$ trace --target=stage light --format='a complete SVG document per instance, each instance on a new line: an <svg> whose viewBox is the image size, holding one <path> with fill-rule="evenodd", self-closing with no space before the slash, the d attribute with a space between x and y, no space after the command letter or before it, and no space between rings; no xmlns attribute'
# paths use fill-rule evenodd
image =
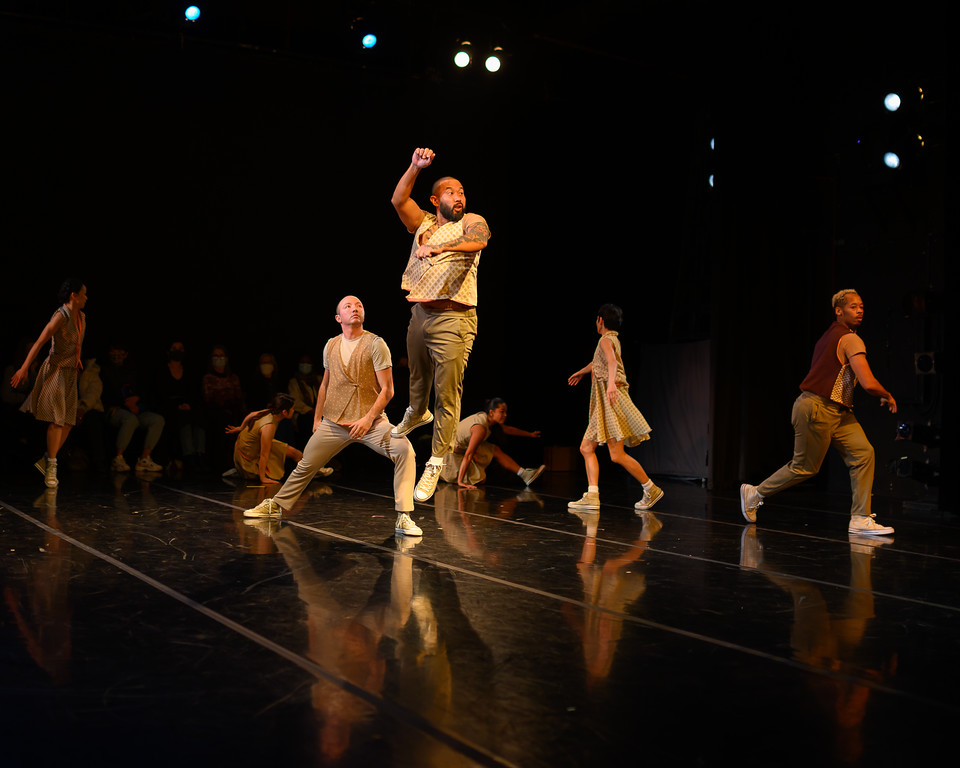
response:
<svg viewBox="0 0 960 768"><path fill-rule="evenodd" d="M502 66L503 49L499 47L495 47L492 53L485 60L484 65L487 70L492 73L498 72Z"/></svg>
<svg viewBox="0 0 960 768"><path fill-rule="evenodd" d="M893 152L886 152L883 157L883 161L885 166L891 169L896 169L900 167L900 159L898 155Z"/></svg>
<svg viewBox="0 0 960 768"><path fill-rule="evenodd" d="M472 61L472 44L468 41L463 41L458 49L455 53L453 59L455 66L462 69L468 67Z"/></svg>
<svg viewBox="0 0 960 768"><path fill-rule="evenodd" d="M901 99L899 95L895 93L888 93L884 98L884 105L887 110L891 112L897 111L901 105Z"/></svg>
<svg viewBox="0 0 960 768"><path fill-rule="evenodd" d="M370 33L363 35L361 42L362 46L366 49L370 49L374 47L377 43L377 35Z"/></svg>
<svg viewBox="0 0 960 768"><path fill-rule="evenodd" d="M196 5L192 5L187 7L184 13L185 19L192 22L197 21L201 14L200 10Z"/></svg>

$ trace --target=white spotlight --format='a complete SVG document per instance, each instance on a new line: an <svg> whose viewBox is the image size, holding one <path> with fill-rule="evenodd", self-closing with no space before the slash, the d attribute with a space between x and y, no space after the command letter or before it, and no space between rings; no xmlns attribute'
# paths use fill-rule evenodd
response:
<svg viewBox="0 0 960 768"><path fill-rule="evenodd" d="M468 41L463 41L454 56L454 64L459 68L465 68L470 65L472 58L472 44Z"/></svg>
<svg viewBox="0 0 960 768"><path fill-rule="evenodd" d="M891 112L897 111L901 105L901 99L899 95L895 93L888 93L884 98L884 104L887 110Z"/></svg>
<svg viewBox="0 0 960 768"><path fill-rule="evenodd" d="M185 19L192 22L196 21L200 17L201 13L199 8L195 5L190 5L192 6L187 7L184 13Z"/></svg>
<svg viewBox="0 0 960 768"><path fill-rule="evenodd" d="M487 70L492 73L498 72L501 68L502 64L502 48L498 47L495 47L492 53L486 58L484 65Z"/></svg>
<svg viewBox="0 0 960 768"><path fill-rule="evenodd" d="M892 152L888 152L884 154L883 162L888 168L895 169L899 168L900 164L900 158L896 153Z"/></svg>

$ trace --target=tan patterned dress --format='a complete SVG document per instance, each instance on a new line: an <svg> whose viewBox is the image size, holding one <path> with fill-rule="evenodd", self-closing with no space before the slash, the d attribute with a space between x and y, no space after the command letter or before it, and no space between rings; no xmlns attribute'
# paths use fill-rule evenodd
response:
<svg viewBox="0 0 960 768"><path fill-rule="evenodd" d="M245 428L238 433L234 453L234 461L235 467L241 476L249 480L258 480L260 476L259 466L261 447L261 440L260 431L266 426L275 422L275 418L272 414L268 413L256 420L250 429ZM287 444L274 438L271 442L270 452L267 462L267 477L273 480L281 480L284 476Z"/></svg>
<svg viewBox="0 0 960 768"><path fill-rule="evenodd" d="M37 420L60 425L75 425L78 399L78 370L83 367L80 362L80 349L85 334L86 324L84 312L79 312L79 317L74 317L65 304L59 308L53 316L60 312L65 321L52 337L49 354L40 367L32 392L21 407L22 411L32 413Z"/></svg>
<svg viewBox="0 0 960 768"><path fill-rule="evenodd" d="M616 404L611 406L606 395L608 372L607 359L599 342L595 351L591 379L591 392L589 410L589 423L583 438L603 445L609 440L622 440L626 447L633 447L650 438L651 427L629 397L629 386L626 379L621 357L621 346L616 331L608 331L602 336L612 343L617 365L615 377L618 395Z"/></svg>

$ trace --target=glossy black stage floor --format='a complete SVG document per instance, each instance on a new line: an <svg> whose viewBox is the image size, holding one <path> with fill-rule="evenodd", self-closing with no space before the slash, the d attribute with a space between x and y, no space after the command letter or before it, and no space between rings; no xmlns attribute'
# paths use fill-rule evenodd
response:
<svg viewBox="0 0 960 768"><path fill-rule="evenodd" d="M514 478L498 474L484 490L461 492L442 483L435 498L415 513L426 534L419 540L394 539L389 464L372 462L314 484L300 506L280 524L248 523L241 515L264 491L212 479L64 476L58 491L44 493L41 476L31 472L0 483L3 605L0 614L0 765L404 766L779 765L919 765L952 741L959 720L960 532L954 516L878 505L878 518L897 527L895 540L856 540L846 533L848 498L797 489L765 504L757 527L743 524L736 499L680 482L664 482L666 495L651 515L634 513L638 491L612 468L601 478L604 506L599 514L570 514L565 504L583 491L582 473L548 473L528 491Z"/></svg>

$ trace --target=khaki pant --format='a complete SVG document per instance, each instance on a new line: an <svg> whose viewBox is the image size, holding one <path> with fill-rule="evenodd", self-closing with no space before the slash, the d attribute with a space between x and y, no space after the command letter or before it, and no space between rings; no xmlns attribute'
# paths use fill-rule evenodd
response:
<svg viewBox="0 0 960 768"><path fill-rule="evenodd" d="M272 498L286 511L290 510L317 472L350 443L361 442L378 453L391 459L395 465L394 472L395 509L399 512L412 512L414 508L413 493L416 481L416 457L412 446L407 438L394 438L389 434L393 427L386 418L382 416L376 420L367 434L358 439L350 438L349 429L324 419L304 447L303 457L281 488Z"/></svg>
<svg viewBox="0 0 960 768"><path fill-rule="evenodd" d="M792 421L795 432L794 456L791 461L758 485L760 496L767 497L801 482L817 474L831 445L838 449L849 471L853 496L851 516L871 516L871 499L875 462L873 448L852 412L815 394L803 392L793 404Z"/></svg>
<svg viewBox="0 0 960 768"><path fill-rule="evenodd" d="M432 455L443 457L452 450L459 421L464 374L477 331L477 310L431 310L418 303L413 306L407 337L407 352L410 371L410 406L415 414L419 415L430 409L431 390L434 390L434 422Z"/></svg>

